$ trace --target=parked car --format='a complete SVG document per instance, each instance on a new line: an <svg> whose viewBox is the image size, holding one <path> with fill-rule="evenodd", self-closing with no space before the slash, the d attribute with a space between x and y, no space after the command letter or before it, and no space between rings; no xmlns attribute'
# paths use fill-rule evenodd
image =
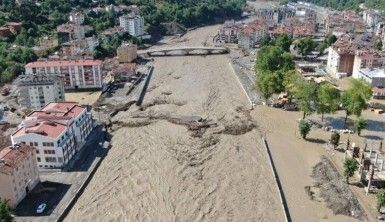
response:
<svg viewBox="0 0 385 222"><path fill-rule="evenodd" d="M42 205L41 203L38 207L36 211L37 214L42 214L44 211L47 205L44 203Z"/></svg>

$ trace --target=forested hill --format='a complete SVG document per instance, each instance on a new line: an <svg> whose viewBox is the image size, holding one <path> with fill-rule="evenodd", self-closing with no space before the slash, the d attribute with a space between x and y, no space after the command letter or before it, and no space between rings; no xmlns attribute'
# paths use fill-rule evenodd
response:
<svg viewBox="0 0 385 222"><path fill-rule="evenodd" d="M314 4L322 6L340 10L351 9L358 9L358 8L361 3L365 3L365 6L369 7L369 8L385 10L385 0L304 0L307 2L314 3Z"/></svg>

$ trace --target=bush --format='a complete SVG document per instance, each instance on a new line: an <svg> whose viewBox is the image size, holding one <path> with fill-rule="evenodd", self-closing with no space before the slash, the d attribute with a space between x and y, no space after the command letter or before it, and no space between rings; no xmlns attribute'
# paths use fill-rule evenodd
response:
<svg viewBox="0 0 385 222"><path fill-rule="evenodd" d="M361 131L367 127L367 121L364 119L363 118L359 118L355 123L355 129L359 137L361 135Z"/></svg>
<svg viewBox="0 0 385 222"><path fill-rule="evenodd" d="M385 206L385 189L380 189L377 194L376 196L377 198L377 210L380 211L381 207Z"/></svg>
<svg viewBox="0 0 385 222"><path fill-rule="evenodd" d="M13 217L12 217L10 209L6 201L2 200L0 200L0 221L3 222L9 222L13 221Z"/></svg>
<svg viewBox="0 0 385 222"><path fill-rule="evenodd" d="M334 146L334 150L339 144L340 138L340 134L336 132L334 132L331 136L330 143Z"/></svg>
<svg viewBox="0 0 385 222"><path fill-rule="evenodd" d="M358 163L356 159L352 158L346 158L344 164L344 175L346 178L346 182L349 183L349 178L353 176L355 171L358 169Z"/></svg>
<svg viewBox="0 0 385 222"><path fill-rule="evenodd" d="M299 130L301 135L303 139L306 139L306 137L310 131L311 129L311 124L308 122L304 120L301 120L299 123Z"/></svg>

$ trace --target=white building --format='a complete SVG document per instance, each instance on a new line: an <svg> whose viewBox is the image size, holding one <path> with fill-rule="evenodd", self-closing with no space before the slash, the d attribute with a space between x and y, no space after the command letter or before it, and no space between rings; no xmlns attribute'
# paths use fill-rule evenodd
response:
<svg viewBox="0 0 385 222"><path fill-rule="evenodd" d="M128 15L124 15L120 17L119 18L120 23L120 27L122 27L124 31L135 37L141 36L145 34L144 27L144 19L143 17L139 15L134 15L130 14Z"/></svg>
<svg viewBox="0 0 385 222"><path fill-rule="evenodd" d="M385 69L383 68L364 68L366 69L361 69L358 74L354 75L353 77L357 79L362 79L369 83L370 85L374 87L378 87L382 88L385 87Z"/></svg>
<svg viewBox="0 0 385 222"><path fill-rule="evenodd" d="M17 97L18 103L20 107L25 108L37 110L43 107L47 104L51 102L55 102L64 101L65 97L64 90L64 80L62 76L56 75L35 74L31 75L20 75L15 81L15 85L17 85Z"/></svg>
<svg viewBox="0 0 385 222"><path fill-rule="evenodd" d="M84 13L78 12L73 12L75 13L71 13L69 16L69 21L72 23L80 25L84 23L85 18L83 14Z"/></svg>
<svg viewBox="0 0 385 222"><path fill-rule="evenodd" d="M88 136L93 128L93 121L91 113L87 111L87 109L74 102L61 102L59 103L51 103L49 104L39 111L35 111L28 115L19 127L20 127L16 132L11 135L12 144L23 143L32 146L36 148L36 156L39 169L60 168L64 167L83 146Z"/></svg>
<svg viewBox="0 0 385 222"><path fill-rule="evenodd" d="M58 74L64 76L64 85L65 89L97 88L102 88L102 75L101 71L102 61L100 60L54 60L50 61L46 60L44 61L39 61L28 63L25 67L25 74Z"/></svg>
<svg viewBox="0 0 385 222"><path fill-rule="evenodd" d="M31 147L24 144L17 144L0 150L0 199L7 201L11 208L15 208L24 198L40 181L38 171L36 159L35 149Z"/></svg>

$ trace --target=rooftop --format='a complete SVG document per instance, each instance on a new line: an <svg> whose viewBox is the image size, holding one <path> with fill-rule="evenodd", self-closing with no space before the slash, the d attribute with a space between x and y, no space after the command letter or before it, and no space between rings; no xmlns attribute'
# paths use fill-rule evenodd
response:
<svg viewBox="0 0 385 222"><path fill-rule="evenodd" d="M34 68L51 67L70 66L97 66L102 64L102 61L100 60L92 60L82 59L80 60L61 60L47 61L49 60L42 61L38 61L29 63L24 67L29 68Z"/></svg>
<svg viewBox="0 0 385 222"><path fill-rule="evenodd" d="M63 77L59 75L52 74L48 75L42 74L31 74L27 75L19 75L15 81L15 84L19 86L41 85L49 85L53 84L58 81L59 81L64 78Z"/></svg>
<svg viewBox="0 0 385 222"><path fill-rule="evenodd" d="M49 138L55 139L57 138L63 133L67 130L67 126L63 124L55 122L48 121L44 121L40 122L36 121L30 125L20 128L15 132L11 136L16 137L23 136L29 134L38 134L44 136L51 137Z"/></svg>
<svg viewBox="0 0 385 222"><path fill-rule="evenodd" d="M385 78L385 69L383 68L363 68L365 69L361 69L360 72L366 75L367 77L372 78Z"/></svg>
<svg viewBox="0 0 385 222"><path fill-rule="evenodd" d="M6 147L0 151L0 173L8 174L12 174L14 168L17 168L21 162L30 156L34 149L31 147L27 145L23 144L17 144L14 146Z"/></svg>

